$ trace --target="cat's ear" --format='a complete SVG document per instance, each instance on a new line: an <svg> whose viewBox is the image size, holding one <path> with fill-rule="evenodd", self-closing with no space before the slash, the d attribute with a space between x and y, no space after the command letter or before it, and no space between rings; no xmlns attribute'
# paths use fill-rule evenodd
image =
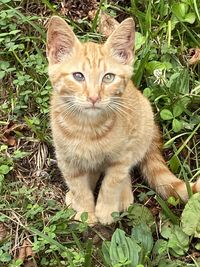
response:
<svg viewBox="0 0 200 267"><path fill-rule="evenodd" d="M68 56L76 49L81 45L79 41L68 24L61 18L57 16L53 16L50 20L48 25L47 38L47 48L46 46L47 57L49 61L49 63L55 64L60 62Z"/></svg>
<svg viewBox="0 0 200 267"><path fill-rule="evenodd" d="M118 26L107 40L105 44L105 45L109 51L110 51L112 56L121 63L124 64L132 64L132 62L134 57L134 53L135 33L135 24L133 19L131 18L127 18L129 19L126 19Z"/></svg>

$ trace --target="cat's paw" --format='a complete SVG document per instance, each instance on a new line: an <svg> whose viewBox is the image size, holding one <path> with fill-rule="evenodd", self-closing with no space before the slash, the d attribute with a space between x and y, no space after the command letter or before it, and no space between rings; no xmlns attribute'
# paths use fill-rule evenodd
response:
<svg viewBox="0 0 200 267"><path fill-rule="evenodd" d="M129 206L133 203L134 199L132 190L130 189L132 188L128 188L128 187L124 189L121 194L120 201L120 205L119 210L120 212L125 211L127 210Z"/></svg>
<svg viewBox="0 0 200 267"><path fill-rule="evenodd" d="M87 223L91 226L95 225L98 221L97 217L95 216L94 212L88 212L88 216ZM80 221L81 221L81 214L84 212L77 212L74 218L75 220Z"/></svg>
<svg viewBox="0 0 200 267"><path fill-rule="evenodd" d="M68 191L66 194L65 198L65 202L68 207L71 207L72 205L73 193L72 195L71 191Z"/></svg>
<svg viewBox="0 0 200 267"><path fill-rule="evenodd" d="M118 207L112 207L112 206L108 204L110 203L106 204L103 204L99 203L98 205L98 202L95 210L95 214L101 224L106 225L108 225L114 222L114 220L112 216L111 215L114 211L118 211Z"/></svg>

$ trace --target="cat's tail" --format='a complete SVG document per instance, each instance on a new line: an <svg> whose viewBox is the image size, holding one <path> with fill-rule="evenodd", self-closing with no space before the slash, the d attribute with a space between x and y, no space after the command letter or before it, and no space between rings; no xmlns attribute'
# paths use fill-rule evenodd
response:
<svg viewBox="0 0 200 267"><path fill-rule="evenodd" d="M188 193L187 188L185 182L177 178L171 172L166 165L165 161L161 153L160 147L161 145L159 132L156 128L153 141L148 150L144 158L141 163L141 169L142 173L147 180L149 185L157 191L162 197L166 199L170 196L180 197L184 202L188 200ZM190 183L191 189L193 193L200 192L200 177L196 183Z"/></svg>

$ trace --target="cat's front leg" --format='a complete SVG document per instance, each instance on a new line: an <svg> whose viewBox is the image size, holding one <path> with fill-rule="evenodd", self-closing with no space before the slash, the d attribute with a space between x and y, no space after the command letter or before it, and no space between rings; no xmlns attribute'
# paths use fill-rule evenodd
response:
<svg viewBox="0 0 200 267"><path fill-rule="evenodd" d="M66 181L67 185L69 188L69 192L67 192L66 197L66 204L71 206L76 212L75 219L80 220L81 215L84 211L88 213L88 223L90 224L94 224L98 221L95 215L95 208L94 197L90 181L90 175L86 173L83 173L65 168L67 172L62 169L65 169L61 167L62 172Z"/></svg>
<svg viewBox="0 0 200 267"><path fill-rule="evenodd" d="M95 210L95 214L100 222L103 224L110 224L114 221L111 215L114 211L120 212L118 211L126 210L133 201L133 195L132 191L131 186L129 171L131 165L127 166L127 163L125 164L117 162L110 166L107 170L100 189Z"/></svg>

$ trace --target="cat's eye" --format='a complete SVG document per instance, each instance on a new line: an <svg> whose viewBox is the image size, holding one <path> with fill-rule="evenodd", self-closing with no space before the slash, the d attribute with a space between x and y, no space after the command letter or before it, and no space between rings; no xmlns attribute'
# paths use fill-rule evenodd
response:
<svg viewBox="0 0 200 267"><path fill-rule="evenodd" d="M103 82L107 83L111 83L115 78L115 74L111 73L106 73L108 74L105 74L102 80Z"/></svg>
<svg viewBox="0 0 200 267"><path fill-rule="evenodd" d="M74 72L73 75L74 79L77 81L81 82L85 80L85 79L84 75L80 72Z"/></svg>

